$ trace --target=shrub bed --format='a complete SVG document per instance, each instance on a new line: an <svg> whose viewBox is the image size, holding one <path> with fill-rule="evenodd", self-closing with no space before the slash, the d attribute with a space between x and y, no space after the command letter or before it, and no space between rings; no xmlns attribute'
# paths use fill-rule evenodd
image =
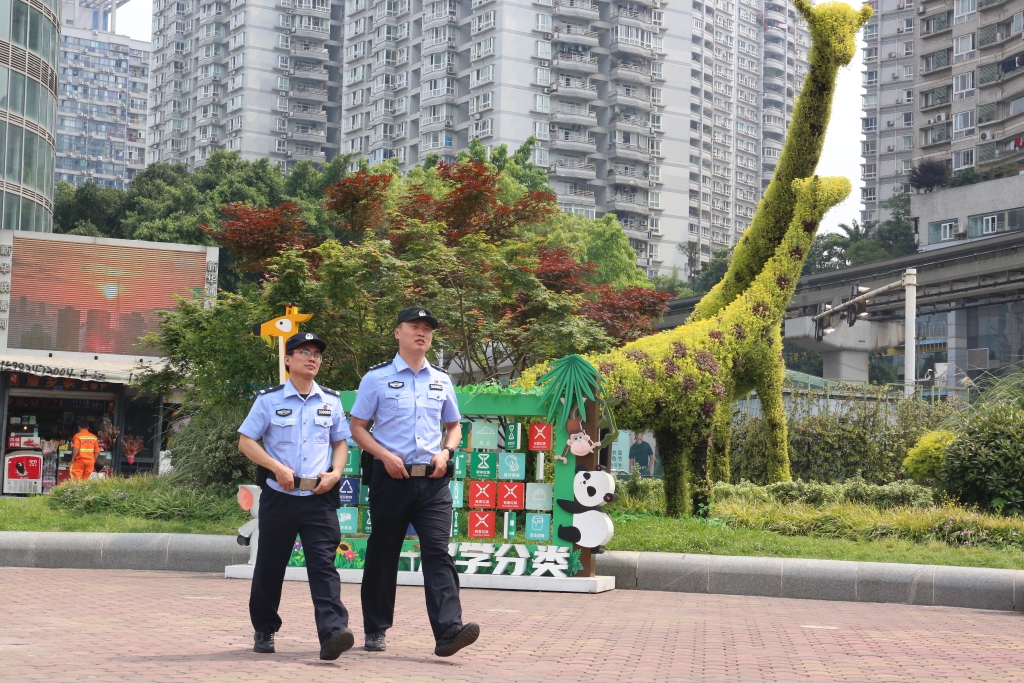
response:
<svg viewBox="0 0 1024 683"><path fill-rule="evenodd" d="M126 478L118 477L106 479L68 480L55 487L47 500L51 508L86 513L106 513L147 519L180 521L233 520L243 523L249 515L240 508L234 496L227 489L201 488L179 480L149 475L141 475Z"/></svg>

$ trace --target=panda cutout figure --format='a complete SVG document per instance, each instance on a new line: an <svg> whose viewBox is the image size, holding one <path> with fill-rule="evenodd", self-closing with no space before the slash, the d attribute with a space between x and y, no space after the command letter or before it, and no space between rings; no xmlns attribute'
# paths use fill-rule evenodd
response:
<svg viewBox="0 0 1024 683"><path fill-rule="evenodd" d="M555 501L561 509L573 515L571 526L558 525L557 538L574 543L582 547L590 548L599 553L604 551L603 546L612 538L614 531L613 521L600 507L614 499L615 480L609 473L601 471L579 471L575 476L573 486L574 500L559 499Z"/></svg>

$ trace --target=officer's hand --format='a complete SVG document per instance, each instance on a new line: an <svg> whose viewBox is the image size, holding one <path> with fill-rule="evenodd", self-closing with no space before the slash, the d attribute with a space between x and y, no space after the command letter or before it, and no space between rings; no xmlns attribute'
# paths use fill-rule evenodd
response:
<svg viewBox="0 0 1024 683"><path fill-rule="evenodd" d="M435 468L429 478L440 478L445 476L449 460L447 451L442 451L434 455L431 462Z"/></svg>
<svg viewBox="0 0 1024 683"><path fill-rule="evenodd" d="M276 478L279 484L284 491L290 491L294 489L294 471L286 466L281 465L276 475Z"/></svg>
<svg viewBox="0 0 1024 683"><path fill-rule="evenodd" d="M386 470L391 477L397 479L404 479L409 477L409 474L405 467L404 461L397 456L391 455L383 460Z"/></svg>
<svg viewBox="0 0 1024 683"><path fill-rule="evenodd" d="M336 472L322 472L318 475L319 483L313 490L313 494L320 495L329 491L337 483L340 478L340 473Z"/></svg>

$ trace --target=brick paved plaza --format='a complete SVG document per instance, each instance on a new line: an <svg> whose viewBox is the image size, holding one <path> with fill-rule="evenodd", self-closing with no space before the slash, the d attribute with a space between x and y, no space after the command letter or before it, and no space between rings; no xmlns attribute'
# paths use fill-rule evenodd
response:
<svg viewBox="0 0 1024 683"><path fill-rule="evenodd" d="M1024 614L959 609L630 591L585 596L469 590L462 592L466 617L482 623L483 637L476 647L450 659L434 658L421 588L399 588L397 626L388 633L389 652L371 655L356 647L334 663L320 663L307 585L287 582L281 611L285 621L275 655L254 655L247 612L248 582L205 574L88 570L0 568L3 622L0 626L0 679L7 681L139 681L289 681L376 682L589 681L1024 681ZM358 586L344 585L343 598L360 633Z"/></svg>

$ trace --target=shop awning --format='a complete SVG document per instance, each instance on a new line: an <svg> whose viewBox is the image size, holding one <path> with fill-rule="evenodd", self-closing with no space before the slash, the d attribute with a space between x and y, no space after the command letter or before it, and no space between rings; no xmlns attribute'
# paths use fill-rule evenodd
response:
<svg viewBox="0 0 1024 683"><path fill-rule="evenodd" d="M100 360L77 358L53 358L34 355L22 355L0 354L0 372L17 372L42 376L124 384L129 384L133 379L137 379L143 367L159 367L160 363L149 362L145 363L135 360Z"/></svg>

